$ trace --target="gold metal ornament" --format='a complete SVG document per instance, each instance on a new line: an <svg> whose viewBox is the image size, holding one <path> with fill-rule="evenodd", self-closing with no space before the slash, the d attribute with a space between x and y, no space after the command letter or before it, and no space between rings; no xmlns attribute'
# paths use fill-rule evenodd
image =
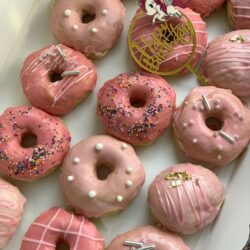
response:
<svg viewBox="0 0 250 250"><path fill-rule="evenodd" d="M241 35L234 35L231 39L230 37L230 41L233 42L244 43L246 41L246 37Z"/></svg>

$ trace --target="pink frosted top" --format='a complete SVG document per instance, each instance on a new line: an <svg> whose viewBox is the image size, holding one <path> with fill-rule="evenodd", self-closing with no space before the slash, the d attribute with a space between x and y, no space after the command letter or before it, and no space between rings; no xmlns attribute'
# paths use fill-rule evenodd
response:
<svg viewBox="0 0 250 250"><path fill-rule="evenodd" d="M152 212L164 227L172 231L188 234L192 234L196 232L212 222L218 214L224 199L224 189L222 184L216 175L208 169L188 163L172 166L160 173L149 187L148 196L148 202Z"/></svg>
<svg viewBox="0 0 250 250"><path fill-rule="evenodd" d="M193 89L181 105L177 110L173 124L174 130L178 143L183 151L189 156L195 159L213 164L214 166L223 167L240 155L240 154L249 143L250 135L250 111L243 105L241 101L228 90L218 88L210 86L208 87L198 87Z"/></svg>
<svg viewBox="0 0 250 250"><path fill-rule="evenodd" d="M129 143L138 145L141 144L149 143L158 138L169 125L171 121L173 113L175 110L175 102L176 96L175 92L172 88L163 78L149 74L131 73L129 74L123 73L111 80L107 81L99 91L98 96L98 102L97 113L101 119L108 133Z"/></svg>
<svg viewBox="0 0 250 250"><path fill-rule="evenodd" d="M50 209L42 214L33 222L24 236L20 250L56 250L58 242L63 242L68 244L71 250L105 250L105 243L103 238L98 231L94 224L89 221L82 216L77 216L61 208L54 207Z"/></svg>
<svg viewBox="0 0 250 250"><path fill-rule="evenodd" d="M0 249L4 248L12 237L15 232L16 231L22 217L24 207L24 203L27 201L17 188L1 178L0 179Z"/></svg>
<svg viewBox="0 0 250 250"><path fill-rule="evenodd" d="M180 237L174 234L164 230L160 230L160 229L153 226L145 226L130 231L121 235L118 236L114 239L112 241L108 247L107 250L129 250L133 249L133 248L126 245L126 241L138 243L141 243L144 248L147 249L146 247L153 246L155 250L190 250L190 248L188 248ZM140 247L136 248L134 249L140 249L138 248Z"/></svg>

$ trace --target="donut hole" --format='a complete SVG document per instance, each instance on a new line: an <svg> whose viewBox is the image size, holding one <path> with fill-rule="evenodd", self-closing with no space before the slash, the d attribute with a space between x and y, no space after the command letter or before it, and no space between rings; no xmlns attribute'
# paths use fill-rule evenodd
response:
<svg viewBox="0 0 250 250"><path fill-rule="evenodd" d="M142 89L136 89L138 90L131 91L129 98L130 105L135 108L143 108L146 104L147 93Z"/></svg>
<svg viewBox="0 0 250 250"><path fill-rule="evenodd" d="M70 250L70 245L65 241L58 241L56 245L56 250Z"/></svg>
<svg viewBox="0 0 250 250"><path fill-rule="evenodd" d="M206 117L205 123L206 125L210 130L217 131L221 130L224 124L223 121L222 122L219 118L215 117L208 117L207 119Z"/></svg>
<svg viewBox="0 0 250 250"><path fill-rule="evenodd" d="M50 82L54 82L61 81L63 79L62 74L62 73L55 71L53 71L49 73L49 78Z"/></svg>
<svg viewBox="0 0 250 250"><path fill-rule="evenodd" d="M20 143L23 148L29 148L33 147L37 145L37 136L35 134L28 132L23 134L22 133L21 142L22 143Z"/></svg>
<svg viewBox="0 0 250 250"><path fill-rule="evenodd" d="M98 180L99 180L103 181L107 179L110 174L114 171L114 166L109 162L99 162L96 167L96 172Z"/></svg>
<svg viewBox="0 0 250 250"><path fill-rule="evenodd" d="M86 10L82 10L81 18L81 22L85 24L92 22L95 18L96 17L95 14L90 12Z"/></svg>

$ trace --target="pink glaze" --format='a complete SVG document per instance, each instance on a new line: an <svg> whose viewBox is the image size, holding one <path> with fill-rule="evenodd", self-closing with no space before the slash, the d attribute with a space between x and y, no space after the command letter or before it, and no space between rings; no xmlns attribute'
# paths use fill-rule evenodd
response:
<svg viewBox="0 0 250 250"><path fill-rule="evenodd" d="M183 45L178 42L174 47L173 51L167 51L168 57L164 62L160 64L160 72L172 72L183 67L190 59L193 56L193 58L190 63L192 66L196 66L203 52L207 46L207 40L206 23L201 19L200 14L193 12L190 8L182 9L179 6L178 9L188 17L192 23L196 33L196 40L197 38L195 53L192 55L194 48L193 42L186 45ZM158 21L152 24L152 17L147 16L144 12L142 17L138 19L132 30L132 41L137 41L142 38L148 42L154 41L152 34L154 32L161 27L163 21ZM186 23L186 19L181 20L174 17L169 17L166 22L174 27L175 27L181 23ZM135 18L143 13L143 11L139 9L136 14ZM152 53L148 51L149 55L155 56L155 53ZM184 69L181 73L190 72ZM138 60L141 55L137 52ZM140 46L145 49L144 45ZM190 37L190 34L187 36Z"/></svg>
<svg viewBox="0 0 250 250"><path fill-rule="evenodd" d="M130 231L121 235L117 236L110 244L107 249L108 250L129 250L133 249L131 246L131 248L125 245L125 241L129 241L142 243L144 247L150 246L154 246L156 250L190 250L190 248L188 248L180 237L174 234L167 231L161 230L153 226L145 226ZM136 249L134 250L138 249L140 248L134 248Z"/></svg>
<svg viewBox="0 0 250 250"><path fill-rule="evenodd" d="M250 30L238 30L226 34L219 37L212 41L209 45L207 49L206 54L203 60L201 72L208 80L208 84L217 86L222 88L231 89L235 95L240 96L250 96L250 82L249 77L250 57L249 53L250 49ZM240 39L240 36L242 36L242 42L234 40L236 39Z"/></svg>
<svg viewBox="0 0 250 250"><path fill-rule="evenodd" d="M1 178L0 179L0 249L4 248L8 243L16 231L22 217L23 212L23 208L26 201L25 197L20 193L19 189Z"/></svg>
<svg viewBox="0 0 250 250"><path fill-rule="evenodd" d="M175 110L175 102L176 96L175 92L167 82L163 78L148 74L132 73L128 74L124 73L119 75L113 79L106 82L99 91L98 96L98 103L97 112L108 133L118 138L133 144L139 145L149 143L158 138L169 125L171 121L173 113ZM142 107L135 107L138 105Z"/></svg>
<svg viewBox="0 0 250 250"><path fill-rule="evenodd" d="M111 137L104 135L100 135L91 137L77 144L69 153L65 159L62 170L61 179L62 188L66 199L78 214L83 214L88 217L93 217L97 218L104 215L120 211L127 207L130 202L134 199L144 182L145 178L144 169L133 148L129 145ZM111 172L106 178L100 178L97 170L104 166Z"/></svg>
<svg viewBox="0 0 250 250"><path fill-rule="evenodd" d="M183 151L189 156L195 159L210 163L216 166L222 167L237 158L248 144L250 137L250 112L241 102L238 98L231 93L231 91L214 87L197 87L187 96L182 104L177 110L173 124L174 130L178 143ZM212 124L210 119L210 126L206 126L206 120L209 121L207 118L215 118L216 122ZM203 97L206 99L210 107L210 111L206 106ZM225 138L222 133L226 134L230 138ZM217 126L220 122L221 126Z"/></svg>
<svg viewBox="0 0 250 250"><path fill-rule="evenodd" d="M61 44L59 45L53 45L33 53L27 57L24 63L21 75L21 79L24 92L32 104L50 113L57 115L65 114L69 112L95 88L97 78L95 66L82 53L73 50ZM50 78L55 74L60 75L68 71L76 71L77 75L62 76L60 80L54 80Z"/></svg>
<svg viewBox="0 0 250 250"><path fill-rule="evenodd" d="M181 2L186 3L187 7L188 7L194 11L201 14L201 16L205 17L209 16L212 12L219 9L226 0L180 0Z"/></svg>
<svg viewBox="0 0 250 250"><path fill-rule="evenodd" d="M218 214L224 199L224 187L216 175L209 170L200 166L187 163L172 166L160 173L149 187L148 196L148 202L152 212L164 227L172 231L187 234L192 234L203 228L212 222ZM175 177L175 179L167 180L166 178L170 173L185 174L189 175L191 179L185 180L179 177Z"/></svg>
<svg viewBox="0 0 250 250"><path fill-rule="evenodd" d="M250 27L250 2L247 0L228 0L228 17L230 22L233 27L234 28L238 30L239 29L249 29Z"/></svg>
<svg viewBox="0 0 250 250"><path fill-rule="evenodd" d="M63 159L69 148L71 139L70 134L60 118L51 116L40 110L34 107L28 106L19 106L21 107L8 108L0 117L0 170L13 178L25 181L34 181L48 174L49 173L62 163ZM31 147L25 148L21 144L23 136L24 138L28 135L32 135L36 136L37 141L35 145Z"/></svg>
<svg viewBox="0 0 250 250"><path fill-rule="evenodd" d="M98 231L94 224L89 221L82 216L77 216L67 211L62 208L53 207L40 215L31 225L25 235L23 239L22 244L20 250L56 250L58 243L62 242L68 244L70 250L104 250L105 246L105 243L103 238Z"/></svg>
<svg viewBox="0 0 250 250"><path fill-rule="evenodd" d="M53 9L50 22L52 31L56 37L60 42L84 53L88 57L103 57L114 45L122 33L125 16L125 9L120 0L74 0L70 1L66 0L57 0ZM81 19L85 14L89 14L93 16L94 20L84 24Z"/></svg>

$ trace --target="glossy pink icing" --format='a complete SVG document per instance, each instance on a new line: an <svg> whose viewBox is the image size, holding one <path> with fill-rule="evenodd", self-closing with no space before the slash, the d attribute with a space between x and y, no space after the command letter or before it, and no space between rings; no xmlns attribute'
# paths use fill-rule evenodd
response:
<svg viewBox="0 0 250 250"><path fill-rule="evenodd" d="M114 45L122 33L125 16L125 9L120 0L101 0L103 1L95 0L75 0L71 1L65 0L57 0L52 11L50 22L52 31L58 40L62 43L84 53L88 57L103 57ZM83 10L95 15L95 19L88 23L83 23L81 20Z"/></svg>
<svg viewBox="0 0 250 250"><path fill-rule="evenodd" d="M149 143L158 138L169 125L171 121L173 113L175 110L175 102L176 96L175 92L167 82L167 81L160 77L148 74L132 73L124 73L106 82L99 91L98 96L98 103L97 112L108 133L122 140L138 145ZM139 108L132 106L134 102L138 102L142 101L146 104Z"/></svg>
<svg viewBox="0 0 250 250"><path fill-rule="evenodd" d="M74 250L105 250L105 243L103 238L98 231L95 225L82 216L77 216L67 211L62 208L53 207L40 215L31 225L25 235L23 239L22 244L20 250L56 250L58 242L63 242L68 243L69 249Z"/></svg>
<svg viewBox="0 0 250 250"><path fill-rule="evenodd" d="M8 243L16 231L22 217L24 205L26 201L25 197L20 193L19 189L1 178L0 179L0 249L4 248Z"/></svg>
<svg viewBox="0 0 250 250"><path fill-rule="evenodd" d="M216 175L209 170L200 166L188 163L184 164L180 164L172 166L160 173L149 187L148 196L148 201L151 211L164 227L172 231L187 234L192 234L203 228L212 222L218 214L224 199L224 187ZM169 173L173 173L176 172L185 172L193 178L190 180L183 180L181 185L172 188L172 180L166 180L165 178Z"/></svg>
<svg viewBox="0 0 250 250"><path fill-rule="evenodd" d="M21 75L21 81L24 92L32 104L50 113L57 115L65 114L69 112L95 88L97 76L95 67L92 62L85 57L82 53L73 50L61 44L59 45L53 45L32 53L26 59L24 63ZM65 76L60 80L53 82L51 81L50 76L54 73L59 73L59 75L66 71L76 71L80 73L76 75Z"/></svg>
<svg viewBox="0 0 250 250"><path fill-rule="evenodd" d="M8 108L0 117L0 170L7 175L11 176L12 178L27 181L34 181L48 174L63 162L64 157L69 149L71 137L69 132L60 118L49 115L43 111L31 106L21 106L19 107ZM34 146L26 148L21 146L22 136L26 134L32 134L36 136L38 142Z"/></svg>
<svg viewBox="0 0 250 250"><path fill-rule="evenodd" d="M208 84L217 86L222 88L231 89L235 95L240 96L250 96L250 87L249 76L250 58L249 54L250 42L250 30L238 30L226 34L221 36L210 42L205 55L202 65L201 72L208 80ZM245 42L230 41L238 36L242 36L245 38Z"/></svg>
<svg viewBox="0 0 250 250"><path fill-rule="evenodd" d="M130 231L118 236L114 239L112 241L108 247L107 250L128 250L133 249L126 246L124 244L125 241L131 241L140 242L144 243L144 246L154 246L156 250L190 250L190 248L188 248L180 237L170 232L164 230L160 230L160 229L153 226L145 226Z"/></svg>
<svg viewBox="0 0 250 250"><path fill-rule="evenodd" d="M181 2L186 3L187 7L191 8L194 11L201 14L201 16L206 17L210 15L213 11L220 9L222 5L226 0L180 0Z"/></svg>
<svg viewBox="0 0 250 250"><path fill-rule="evenodd" d="M83 214L88 217L100 217L104 215L120 211L127 207L130 202L134 199L145 180L145 175L143 166L136 154L134 150L130 145L106 135L97 135L89 138L79 143L71 149L64 162L61 177L61 184L66 199L78 214ZM97 169L104 163L108 164L112 170L111 172L105 180L100 180L97 175ZM97 150L98 145L103 147L101 150Z"/></svg>
<svg viewBox="0 0 250 250"><path fill-rule="evenodd" d="M248 145L250 137L250 112L241 102L238 98L231 93L231 91L210 86L206 87L198 87L192 90L181 105L177 110L173 124L175 135L179 145L186 155L198 160L211 163L215 166L222 167L237 158L247 145ZM222 122L222 126L220 130L213 130L206 126L205 119L213 117ZM233 141L229 141L219 134L221 130L228 135ZM204 95L210 106L211 110L207 109L202 98Z"/></svg>
<svg viewBox="0 0 250 250"><path fill-rule="evenodd" d="M247 0L228 0L228 14L229 20L232 26L236 29L249 29L250 27L250 2Z"/></svg>
<svg viewBox="0 0 250 250"><path fill-rule="evenodd" d="M190 8L181 9L179 6L178 9L188 17L192 23L196 33L197 44L196 45L195 53L190 63L192 66L196 66L203 52L207 46L207 39L206 24L200 16L200 14L193 12ZM168 50L168 57L160 66L160 72L170 72L180 68L185 64L192 55L193 49L193 43L191 43L186 45L178 44L174 46L174 50L170 52ZM159 21L152 23L152 17L147 16L144 12L142 17L138 19L132 30L132 41L135 41L143 37L143 39L149 42L154 40L152 34L154 32L159 29L162 23L163 22ZM173 25L174 27L183 22L176 18L172 17L167 19L168 23ZM143 12L143 11L139 9L136 14L135 18ZM183 69L182 73L189 72L189 71ZM138 61L140 55L138 52ZM155 54L149 53L151 55Z"/></svg>

